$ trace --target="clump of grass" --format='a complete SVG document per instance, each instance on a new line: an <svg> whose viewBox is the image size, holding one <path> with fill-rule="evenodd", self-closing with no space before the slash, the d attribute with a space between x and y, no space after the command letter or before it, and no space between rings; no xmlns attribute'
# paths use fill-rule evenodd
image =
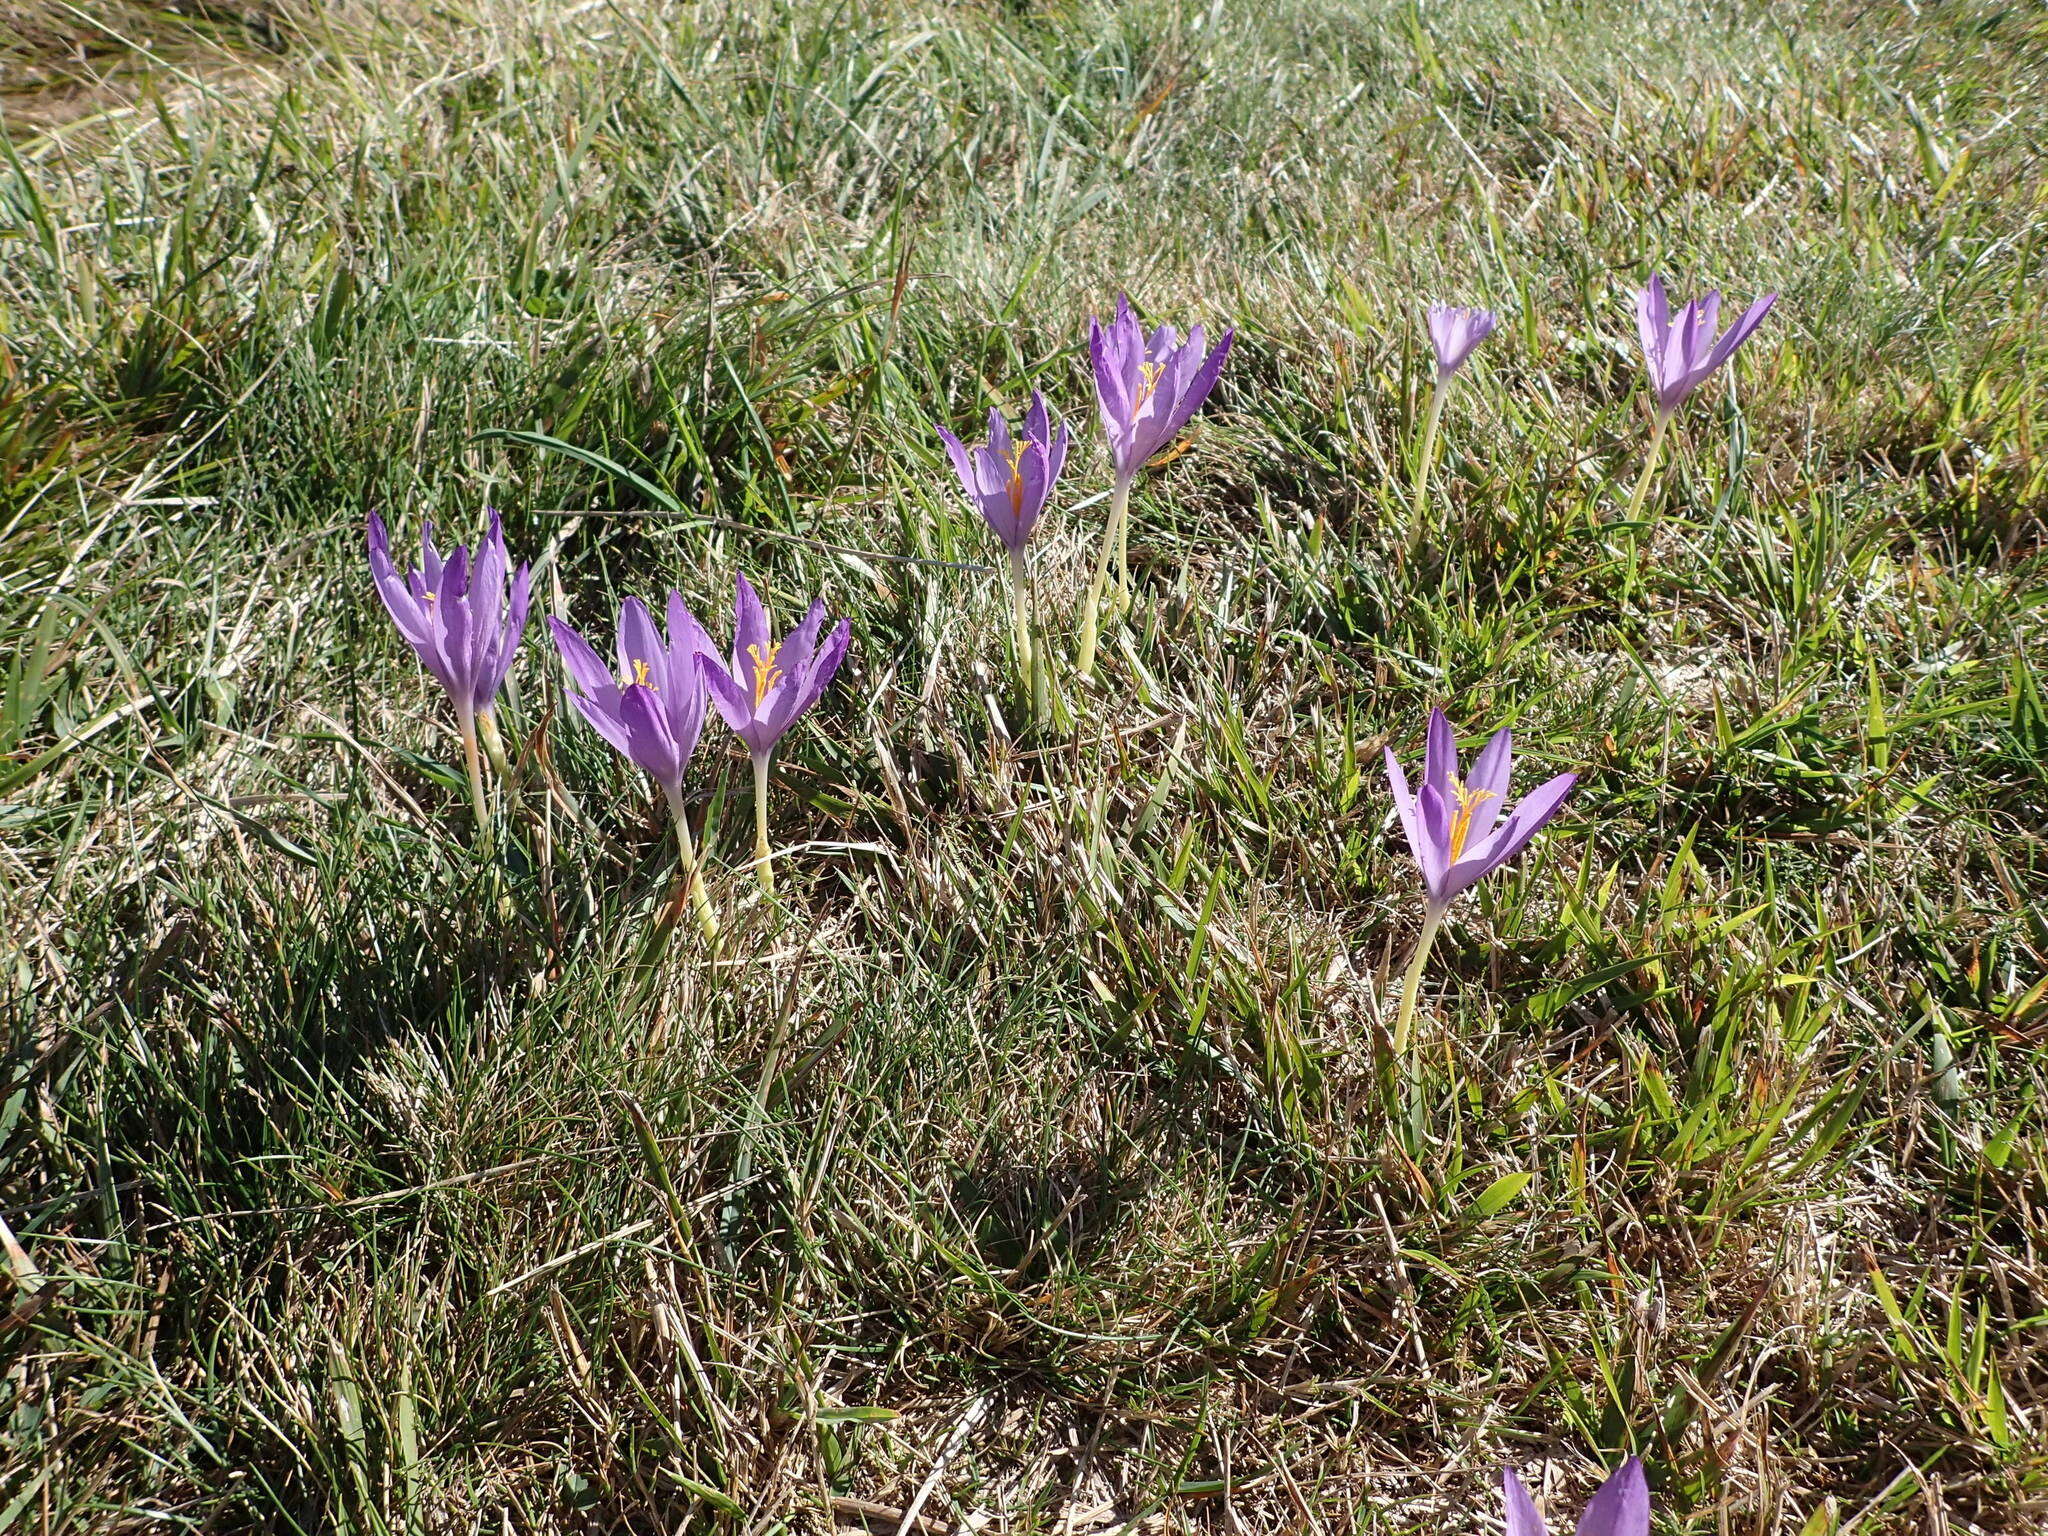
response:
<svg viewBox="0 0 2048 1536"><path fill-rule="evenodd" d="M11 1299L2 1508L51 1530L163 1523L370 1530L647 1523L753 1530L1000 1516L1007 1530L1418 1529L1471 1520L1494 1461L1550 1458L1568 1492L1638 1450L1673 1531L2039 1523L2044 886L2038 207L2042 41L2020 11L1972 4L1858 15L1460 4L931 10L644 3L614 7L282 7L245 68L203 69L116 41L125 99L59 126L11 116L0 182L0 610L21 642L0 674L9 1071L0 1111ZM494 505L553 608L586 618L672 584L708 613L743 565L781 612L819 590L859 635L841 682L778 756L782 918L748 896L745 763L709 752L690 811L730 923L720 949L677 943L643 986L639 942L676 890L665 805L566 714L551 666L529 647L506 700L502 856L469 849L461 757L360 569L363 512L473 533ZM1134 609L1103 647L1101 696L1068 731L1036 731L1001 662L1008 594L934 436L1039 389L1086 422L1082 324L1122 287L1156 316L1237 319L1237 350L1191 448L1133 497ZM1472 896L1444 925L1405 1102L1387 1113L1370 1067L1412 931L1412 882L1374 765L1440 699L1583 784L1545 848ZM1626 292L1650 266L1785 296L1777 320L1674 431L1643 547L1613 534L1642 442ZM1420 306L1439 296L1507 316L1447 407L1430 503L1410 550L1409 459L1428 385ZM1037 560L1046 614L1074 614L1109 478L1093 438L1079 443Z"/></svg>

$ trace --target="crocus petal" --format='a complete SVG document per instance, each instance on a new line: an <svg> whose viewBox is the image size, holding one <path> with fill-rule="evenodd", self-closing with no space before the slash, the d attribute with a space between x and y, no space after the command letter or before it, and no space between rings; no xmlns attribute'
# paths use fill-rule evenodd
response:
<svg viewBox="0 0 2048 1536"><path fill-rule="evenodd" d="M1420 827L1416 802L1410 793L1407 779L1393 750L1388 747L1385 754L1387 775L1396 810L1411 852L1419 864L1423 861L1425 839Z"/></svg>
<svg viewBox="0 0 2048 1536"><path fill-rule="evenodd" d="M1504 810L1512 773L1512 735L1509 729L1501 729L1489 740L1465 778L1467 794L1477 796L1466 838L1468 848L1484 839Z"/></svg>
<svg viewBox="0 0 2048 1536"><path fill-rule="evenodd" d="M422 610L422 605L395 571L390 561L388 533L380 517L374 512L369 514L367 536L369 561L374 586L403 636L417 652L432 643L432 628Z"/></svg>
<svg viewBox="0 0 2048 1536"><path fill-rule="evenodd" d="M628 755L666 788L680 788L686 763L672 737L659 699L653 690L638 684L621 689L619 717L629 736Z"/></svg>
<svg viewBox="0 0 2048 1536"><path fill-rule="evenodd" d="M1513 1472L1504 1470L1502 1476L1506 1521L1506 1536L1547 1536L1547 1528L1533 1500L1525 1487Z"/></svg>
<svg viewBox="0 0 2048 1536"><path fill-rule="evenodd" d="M1026 439L1044 444L1050 442L1051 428L1048 410L1042 393L1034 389L1023 422L1023 434Z"/></svg>
<svg viewBox="0 0 2048 1536"><path fill-rule="evenodd" d="M1423 835L1419 846L1415 849L1416 859L1433 900L1444 901L1457 893L1447 885L1451 814L1444 796L1432 785L1425 784L1418 790L1416 819Z"/></svg>
<svg viewBox="0 0 2048 1536"><path fill-rule="evenodd" d="M530 568L523 562L513 575L509 602L487 679L478 702L478 708L487 707L501 689L522 639L530 608Z"/></svg>
<svg viewBox="0 0 2048 1536"><path fill-rule="evenodd" d="M619 691L614 677L598 654L579 633L561 619L551 616L547 620L549 630L577 691L594 699L609 700Z"/></svg>
<svg viewBox="0 0 2048 1536"><path fill-rule="evenodd" d="M754 722L754 698L751 686L742 686L714 655L700 654L698 661L701 676L708 690L710 700L730 728L744 738Z"/></svg>
<svg viewBox="0 0 2048 1536"><path fill-rule="evenodd" d="M1756 329L1774 305L1778 297L1777 293L1767 293L1755 301L1713 348L1706 365L1709 372L1725 363Z"/></svg>
<svg viewBox="0 0 2048 1536"><path fill-rule="evenodd" d="M810 663L817 646L817 636L826 616L825 607L821 600L814 600L808 609L802 622L783 641L778 651L778 664L788 678L801 676Z"/></svg>
<svg viewBox="0 0 2048 1536"><path fill-rule="evenodd" d="M424 590L440 591L442 587L443 561L433 542L434 525L430 519L423 523L421 536L422 558L420 577Z"/></svg>
<svg viewBox="0 0 2048 1536"><path fill-rule="evenodd" d="M1482 874L1510 862L1559 810L1576 781L1576 773L1568 772L1559 775L1532 790L1515 809L1508 822L1491 841L1489 845L1473 851L1473 858L1482 859L1486 867Z"/></svg>
<svg viewBox="0 0 2048 1536"><path fill-rule="evenodd" d="M1130 384L1111 336L1099 322L1090 319L1090 355L1098 399L1098 409L1107 434L1114 440L1130 415Z"/></svg>
<svg viewBox="0 0 2048 1536"><path fill-rule="evenodd" d="M622 684L644 683L658 690L666 687L668 666L667 648L648 608L638 597L625 599L621 607L618 627L617 646Z"/></svg>
<svg viewBox="0 0 2048 1536"><path fill-rule="evenodd" d="M974 464L964 443L942 425L936 429L952 462L958 477L970 498L975 494L978 483Z"/></svg>
<svg viewBox="0 0 2048 1536"><path fill-rule="evenodd" d="M1642 1464L1632 1455L1592 1496L1576 1528L1576 1536L1649 1536L1649 1494Z"/></svg>
<svg viewBox="0 0 2048 1536"><path fill-rule="evenodd" d="M1458 778L1458 762L1454 735L1441 708L1432 708L1426 735L1424 783L1447 801L1451 794L1450 786Z"/></svg>
<svg viewBox="0 0 2048 1536"><path fill-rule="evenodd" d="M715 654L715 647L707 632L685 603L677 590L671 588L666 605L666 619L668 634L668 651L672 686L680 688L687 682L701 682L689 660L695 654Z"/></svg>
<svg viewBox="0 0 2048 1536"><path fill-rule="evenodd" d="M1717 329L1721 295L1718 290L1711 290L1689 307L1686 343L1688 370L1699 372L1712 367L1708 361Z"/></svg>
<svg viewBox="0 0 2048 1536"><path fill-rule="evenodd" d="M490 515L487 533L477 550L473 575L467 594L480 616L492 620L498 618L503 602L506 577L509 566L499 515L494 511Z"/></svg>
<svg viewBox="0 0 2048 1536"><path fill-rule="evenodd" d="M427 663L455 699L465 706L473 705L473 674L471 668L471 629L475 619L467 602L444 586L440 600L434 606L440 624L432 658ZM444 566L444 576L457 568L457 558L465 552L458 546Z"/></svg>
<svg viewBox="0 0 2048 1536"><path fill-rule="evenodd" d="M769 620L764 604L751 584L742 573L736 576L735 627L732 673L736 676L749 673L752 655L766 655L770 640Z"/></svg>
<svg viewBox="0 0 2048 1536"><path fill-rule="evenodd" d="M820 648L806 677L806 710L821 696L834 678L850 647L850 619L841 619Z"/></svg>
<svg viewBox="0 0 2048 1536"><path fill-rule="evenodd" d="M1660 276L1652 273L1645 288L1638 293L1637 310L1639 336L1646 361L1656 382L1661 383L1660 365L1664 346L1669 333L1668 308Z"/></svg>
<svg viewBox="0 0 2048 1536"><path fill-rule="evenodd" d="M572 706L611 747L630 761L634 761L633 736L619 716L616 700L608 702L571 691L567 695Z"/></svg>
<svg viewBox="0 0 2048 1536"><path fill-rule="evenodd" d="M1203 362L1174 406L1173 421L1169 434L1177 433L1203 404L1216 383L1234 340L1234 327L1227 330L1219 343Z"/></svg>

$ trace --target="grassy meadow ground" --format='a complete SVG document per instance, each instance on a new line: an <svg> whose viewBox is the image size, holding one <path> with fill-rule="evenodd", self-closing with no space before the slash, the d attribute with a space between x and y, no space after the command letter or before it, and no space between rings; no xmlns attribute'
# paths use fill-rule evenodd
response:
<svg viewBox="0 0 2048 1536"><path fill-rule="evenodd" d="M2007 0L1682 5L1670 0L1072 0L834 5L821 0L239 0L180 15L152 0L7 0L0 8L0 916L6 936L0 1530L897 1531L1493 1532L1503 1462L1546 1490L1560 1532L1604 1466L1639 1451L1669 1533L2036 1532L2048 1521L2048 681L2047 22ZM732 935L716 957L684 929L652 974L639 961L676 874L658 797L570 714L538 624L514 673L502 855L476 854L448 709L374 600L361 552L365 511L473 536L488 505L542 571L538 604L605 632L618 597L679 587L710 618L743 567L787 616L817 591L855 623L852 659L780 759L781 912L752 895L746 760L715 727L691 782ZM1131 549L1141 593L1090 689L1038 730L1012 693L997 547L958 499L934 434L1043 387L1082 433L1038 566L1063 651L1108 481L1081 343L1121 286L1151 318L1238 323L1238 346L1186 452L1140 484ZM1378 764L1386 743L1413 759L1433 701L1471 742L1511 722L1525 780L1576 767L1581 788L1531 854L1458 906L1432 969L1411 1077L1390 1075L1382 1044L1419 900ZM1687 408L1647 519L1621 524L1646 431L1629 294L1654 266L1681 292L1784 293L1757 340ZM1450 401L1436 498L1412 541L1406 494L1433 297L1506 312Z"/></svg>

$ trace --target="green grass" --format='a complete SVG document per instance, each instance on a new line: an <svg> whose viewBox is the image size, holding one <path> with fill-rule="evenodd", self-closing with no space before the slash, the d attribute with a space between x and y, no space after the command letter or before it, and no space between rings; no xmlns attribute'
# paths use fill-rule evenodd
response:
<svg viewBox="0 0 2048 1536"><path fill-rule="evenodd" d="M1662 1533L2035 1530L2048 1515L2048 913L2043 189L2048 27L2027 7L1380 0L828 6L818 0L219 7L200 15L36 0L14 32L0 216L0 877L8 955L0 1204L10 1231L0 1530L817 1531L921 1504L927 1530L1436 1532L1494 1529L1498 1463L1548 1475L1554 1525L1626 1450L1649 1463ZM635 968L675 876L657 797L572 718L537 630L514 675L502 858L475 855L449 711L374 602L361 552L364 512L473 534L490 504L542 574L541 603L601 629L618 597L677 587L712 614L743 567L785 616L819 591L857 635L839 683L783 752L774 812L786 909L752 896L746 762L715 733L691 782L731 939L715 960L684 930L647 986ZM1064 654L1108 480L1085 383L1084 323L1124 286L1150 317L1238 324L1238 347L1188 452L1137 491L1134 615L1107 633L1100 685L1040 731L1012 692L997 549L956 497L933 431L1043 388L1084 432L1038 564ZM1532 853L1458 906L1438 947L1406 1085L1380 1054L1420 903L1378 767L1383 745L1413 756L1432 701L1473 741L1512 722L1525 778L1576 767L1582 787ZM1784 293L1759 338L1685 412L1644 527L1618 527L1646 435L1628 295L1654 265L1682 292ZM1509 317L1450 399L1434 501L1409 551L1408 460L1427 386L1420 305L1488 301ZM611 459L654 488L500 436L536 431Z"/></svg>

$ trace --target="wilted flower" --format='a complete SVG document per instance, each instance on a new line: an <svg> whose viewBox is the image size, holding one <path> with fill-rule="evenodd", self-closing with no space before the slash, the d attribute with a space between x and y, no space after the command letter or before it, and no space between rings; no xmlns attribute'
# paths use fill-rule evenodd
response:
<svg viewBox="0 0 2048 1536"><path fill-rule="evenodd" d="M1215 347L1208 350L1203 326L1193 325L1184 344L1173 326L1164 323L1146 337L1123 294L1110 324L1090 318L1090 349L1100 416L1109 444L1114 474L1110 510L1094 578L1084 605L1077 669L1084 679L1092 675L1101 603L1113 554L1119 564L1120 590L1128 589L1127 517L1131 484L1144 465L1170 443L1208 398L1234 340L1234 328L1228 329Z"/></svg>
<svg viewBox="0 0 2048 1536"><path fill-rule="evenodd" d="M779 642L771 641L769 617L756 591L743 575L737 578L735 636L729 669L706 647L700 664L715 707L748 748L754 767L758 873L764 890L773 895L771 855L767 831L768 768L773 747L796 720L817 701L842 663L850 642L850 622L842 618L821 644L818 637L826 616L822 602L813 602L801 624Z"/></svg>
<svg viewBox="0 0 2048 1536"><path fill-rule="evenodd" d="M1070 443L1070 431L1062 422L1055 431L1042 396L1035 390L1024 418L1022 436L1014 440L1000 410L990 409L988 444L970 450L944 428L939 429L967 497L1007 548L1018 664L1030 687L1036 707L1043 709L1042 677L1034 665L1029 578L1024 551L1048 502L1051 489L1061 473Z"/></svg>
<svg viewBox="0 0 2048 1536"><path fill-rule="evenodd" d="M1661 278L1654 273L1636 299L1639 334L1660 417L1674 414L1693 390L1732 356L1775 304L1777 295L1771 292L1756 300L1718 341L1715 335L1721 298L1717 290L1686 304L1675 322L1671 320Z"/></svg>
<svg viewBox="0 0 2048 1536"><path fill-rule="evenodd" d="M1454 307L1438 303L1431 305L1427 314L1429 331L1437 362L1436 372L1415 471L1414 518L1411 541L1419 541L1440 421L1449 383L1480 342L1487 338L1498 327L1498 316L1486 309Z"/></svg>
<svg viewBox="0 0 2048 1536"><path fill-rule="evenodd" d="M1034 390L1022 426L1022 435L1014 439L999 409L989 411L989 442L971 450L943 426L939 430L967 497L1012 555L1020 557L1048 502L1050 491L1062 471L1071 436L1064 423L1054 429L1042 395Z"/></svg>
<svg viewBox="0 0 2048 1536"><path fill-rule="evenodd" d="M1447 380L1460 369L1476 347L1496 330L1499 322L1496 313L1480 308L1462 308L1436 303L1428 309L1428 326L1437 362L1437 377L1439 384Z"/></svg>
<svg viewBox="0 0 2048 1536"><path fill-rule="evenodd" d="M488 820L477 737L478 718L488 719L522 636L530 602L529 568L523 562L512 575L507 595L508 558L499 515L494 511L472 562L470 549L456 544L444 555L435 549L431 521L422 530L422 567L401 577L392 565L387 529L378 514L370 512L367 523L368 556L374 584L405 640L452 697L462 738L479 834L487 835Z"/></svg>
<svg viewBox="0 0 2048 1536"><path fill-rule="evenodd" d="M619 752L651 775L664 791L675 823L687 890L707 937L717 935L717 916L702 881L682 796L684 777L699 740L705 712L706 685L698 658L710 649L709 637L673 589L667 600L668 636L664 639L645 603L631 597L621 605L616 642L617 677L583 637L562 620L550 617L549 626L572 682L568 697L580 714Z"/></svg>
<svg viewBox="0 0 2048 1536"><path fill-rule="evenodd" d="M1442 709L1433 709L1429 721L1423 782L1414 794L1392 748L1386 751L1387 774L1395 806L1427 889L1423 930L1408 972L1394 1040L1397 1054L1405 1048L1424 962L1449 904L1466 889L1513 859L1556 813L1577 779L1569 771L1544 782L1503 818L1512 770L1512 734L1505 728L1494 735L1481 752L1468 778L1461 781L1454 737Z"/></svg>
<svg viewBox="0 0 2048 1536"><path fill-rule="evenodd" d="M1576 1528L1576 1536L1649 1536L1649 1493L1642 1465L1633 1455L1601 1485L1589 1501ZM1512 1471L1503 1471L1502 1478L1506 1511L1506 1536L1548 1536L1547 1528L1528 1491Z"/></svg>

